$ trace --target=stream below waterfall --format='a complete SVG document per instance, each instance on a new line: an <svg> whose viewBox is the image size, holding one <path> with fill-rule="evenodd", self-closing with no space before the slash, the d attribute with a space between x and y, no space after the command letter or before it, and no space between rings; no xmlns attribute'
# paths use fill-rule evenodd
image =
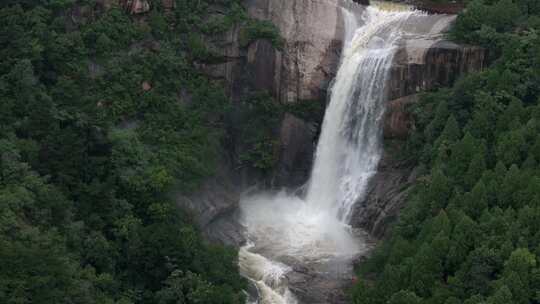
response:
<svg viewBox="0 0 540 304"><path fill-rule="evenodd" d="M349 222L354 204L364 198L369 180L376 172L382 152L382 121L387 99L389 75L399 42L408 35L419 35L414 21L428 16L424 13L402 6L390 9L385 4L367 6L359 16L345 8L341 8L345 30L343 48L340 66L331 88L330 101L326 110L310 178L301 195L291 194L286 191L275 193L258 193L244 196L241 201L241 223L245 227L247 243L239 251L239 264L242 274L250 280L256 288L258 297L250 299L250 303L270 304L290 304L302 302L295 294L295 290L303 288L295 285L300 275L315 280L323 281L323 285L308 284L307 288L341 288L335 282L353 280L352 261L369 249L363 232L351 228ZM325 298L316 303L335 303L331 298ZM432 29L423 34L431 34Z"/></svg>

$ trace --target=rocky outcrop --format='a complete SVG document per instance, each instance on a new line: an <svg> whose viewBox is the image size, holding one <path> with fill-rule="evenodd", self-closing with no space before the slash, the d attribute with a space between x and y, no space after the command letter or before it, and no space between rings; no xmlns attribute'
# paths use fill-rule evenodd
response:
<svg viewBox="0 0 540 304"><path fill-rule="evenodd" d="M238 99L252 91L268 90L280 103L319 102L324 103L329 85L337 70L345 33L342 6L347 5L359 16L366 7L343 0L245 0L245 5L251 17L262 20L270 20L277 26L285 42L283 48L277 49L267 40L257 40L243 48L238 44L241 28L233 28L212 44L214 49L225 61L214 64L206 64L202 66L208 75L224 81L233 99ZM406 110L407 106L416 100L415 93L450 85L462 74L482 69L485 63L486 51L478 47L459 45L446 40L440 33L451 24L455 16L433 15L418 22L414 20L404 25L408 31L422 33L416 38L414 34L402 42L395 57L390 79L388 110L385 115L384 132L386 140L405 139L414 123ZM379 172L374 178L371 189L366 201L359 204L359 210L364 210L356 222L359 226L380 235L387 217L401 206L404 198L403 185L409 181L412 168L390 157L390 153L385 153ZM280 151L278 164L274 177L274 186L299 185L306 181L309 174L315 146L314 141L317 132L312 125L292 115L284 115L279 134ZM361 207L371 205L369 211Z"/></svg>
<svg viewBox="0 0 540 304"><path fill-rule="evenodd" d="M283 49L275 49L270 43L263 41L256 41L244 49L238 43L239 28L233 29L225 34L215 48L221 57L226 58L225 62L205 66L205 70L213 77L224 79L229 88L230 95L234 98L242 96L248 88L252 90L267 90L281 103L294 103L305 100L324 100L329 82L335 74L339 60L344 31L341 5L347 5L360 12L364 6L345 0L244 0L250 17L261 20L268 20L277 26L285 42Z"/></svg>
<svg viewBox="0 0 540 304"><path fill-rule="evenodd" d="M120 0L119 3L125 10L131 14L135 15L136 14L140 14L148 12L150 9L150 3L146 0Z"/></svg>
<svg viewBox="0 0 540 304"><path fill-rule="evenodd" d="M242 28L238 27L231 29L218 38L208 42L210 48L223 61L216 63L201 63L200 67L208 75L217 80L223 80L229 94L233 100L238 100L254 91L269 91L278 103L293 104L303 102L316 102L325 104L327 89L337 70L344 36L343 11L341 7L346 4L359 14L365 7L347 0L245 0L244 4L252 18L272 21L277 27L285 43L282 48L277 49L267 40L257 40L244 47L239 44ZM297 184L304 182L309 172L310 163L313 153L313 141L316 131L306 130L311 123L295 121L292 115L286 115L282 122L280 137L280 161L274 179L274 186ZM307 148L298 149L298 144L293 145L289 140L290 135L294 137L294 142L305 143ZM216 14L220 14L220 10L216 8Z"/></svg>
<svg viewBox="0 0 540 304"><path fill-rule="evenodd" d="M205 182L198 191L188 194L176 194L176 201L179 206L191 213L206 237L211 241L238 247L243 244L244 240L243 228L237 220L241 189L238 181L238 177L233 175L233 171L225 164L229 163L224 159L216 175Z"/></svg>
<svg viewBox="0 0 540 304"><path fill-rule="evenodd" d="M282 36L286 42L283 50L275 52L276 64L273 70L266 71L276 75L272 87L268 88L279 101L286 103L294 103L301 100L320 100L325 98L327 85L333 77L338 66L344 30L341 6L348 5L359 12L364 7L350 2L335 0L276 0L272 1L262 0L247 0L246 5L250 16L259 19L272 21L279 29Z"/></svg>
<svg viewBox="0 0 540 304"><path fill-rule="evenodd" d="M239 39L242 29L237 26L209 43L210 49L222 58L222 62L201 64L201 68L211 77L224 81L233 100L237 100L253 91L269 91L280 103L319 102L324 103L329 85L337 70L345 32L342 5L348 5L359 16L366 7L344 0L245 0L244 4L250 16L260 20L270 20L277 26L284 41L283 48L277 49L268 40L257 40L244 47L240 46ZM414 123L405 108L416 99L414 95L419 92L449 85L462 74L483 69L486 55L482 48L460 45L445 40L440 33L451 24L455 16L433 15L418 22L414 20L404 25L408 31L421 33L417 38L414 34L402 42L395 57L390 79L388 110L385 115L384 134L388 140L405 139ZM356 224L376 234L380 234L387 219L399 209L405 196L404 187L410 180L412 168L390 157L391 153L385 153L378 174L374 177L370 191L365 202L360 202L358 209L363 214L358 216ZM302 184L308 177L315 147L314 142L317 132L311 124L287 113L282 122L279 134L280 151L278 164L274 177L274 186ZM217 7L214 14L221 14Z"/></svg>
<svg viewBox="0 0 540 304"><path fill-rule="evenodd" d="M391 2L406 4L414 7L419 10L427 12L431 14L450 14L454 15L460 13L465 7L465 1L459 0L455 0L451 2L447 2L434 0L391 0Z"/></svg>
<svg viewBox="0 0 540 304"><path fill-rule="evenodd" d="M387 141L384 153L378 168L378 171L371 180L368 187L366 197L363 201L358 202L354 207L351 225L355 227L360 227L369 232L372 237L379 238L383 237L390 223L394 221L405 204L407 196L411 188L410 187L415 181L417 177L417 171L408 163L399 158L402 142L396 141Z"/></svg>
<svg viewBox="0 0 540 304"><path fill-rule="evenodd" d="M399 159L400 151L414 124L413 118L407 110L407 106L417 101L418 97L417 93L434 89L438 87L450 86L456 79L466 73L480 71L486 63L486 50L478 47L457 44L436 36L431 39L406 39L397 52L391 74L389 96L384 123L385 151L376 174L370 182L366 198L355 206L352 225L363 228L376 237L382 237L386 231L388 224L394 220L405 203L409 191L416 178L416 171L412 165Z"/></svg>
<svg viewBox="0 0 540 304"><path fill-rule="evenodd" d="M389 94L390 99L394 99L439 87L450 86L457 78L466 73L480 70L484 67L486 59L486 50L479 47L463 45L459 45L450 41L439 39L431 40L413 39L411 40L406 40L396 55L395 61L390 82L391 89Z"/></svg>
<svg viewBox="0 0 540 304"><path fill-rule="evenodd" d="M431 42L410 40L398 52L391 76L391 88L389 93L392 100L388 101L384 124L385 150L377 172L370 182L366 198L362 201L357 203L353 212L353 226L365 229L375 237L383 237L389 224L396 219L405 202L411 186L417 177L415 167L399 158L402 147L414 124L411 114L407 110L407 106L417 101L418 97L416 93L452 84L457 78L465 73L482 70L486 57L485 50L475 47L458 45L449 41L441 40Z"/></svg>
<svg viewBox="0 0 540 304"><path fill-rule="evenodd" d="M355 283L353 266L347 258L343 260L337 260L327 261L323 263L296 263L293 261L287 261L288 265L292 265L292 271L287 273L288 285L290 289L301 303L320 304L343 304L350 303L347 291ZM358 255L359 258L364 257L376 246L376 240L360 229L356 229L351 232L354 233L356 238L360 240L364 247Z"/></svg>
<svg viewBox="0 0 540 304"><path fill-rule="evenodd" d="M458 0L458 1L442 3L435 1L423 0L419 0L412 3L419 9L434 14L457 14L461 12L465 7L465 3Z"/></svg>

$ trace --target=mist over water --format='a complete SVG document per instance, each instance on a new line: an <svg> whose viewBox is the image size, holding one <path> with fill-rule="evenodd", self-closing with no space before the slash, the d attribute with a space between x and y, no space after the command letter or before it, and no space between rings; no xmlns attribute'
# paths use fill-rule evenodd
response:
<svg viewBox="0 0 540 304"><path fill-rule="evenodd" d="M386 86L397 43L402 36L401 25L412 16L422 14L412 10L390 11L371 6L366 8L362 16L357 16L343 8L343 17L345 25L345 40L341 63L332 88L330 102L326 110L314 163L306 194L302 197L284 192L270 194L266 193L247 196L241 200L241 219L246 228L249 244L240 249L239 262L242 273L256 284L259 295L258 303L270 304L279 303L289 304L298 302L288 288L287 273L292 272L292 265L316 265L316 269L338 262L349 266L353 258L364 251L365 246L348 224L353 205L364 197L369 180L375 173L382 151L382 130L381 125L387 93Z"/></svg>

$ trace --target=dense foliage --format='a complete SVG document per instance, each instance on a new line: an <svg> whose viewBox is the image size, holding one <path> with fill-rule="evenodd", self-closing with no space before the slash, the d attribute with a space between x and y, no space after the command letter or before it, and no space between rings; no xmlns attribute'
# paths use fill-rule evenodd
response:
<svg viewBox="0 0 540 304"><path fill-rule="evenodd" d="M416 131L408 143L411 155L424 172L390 237L360 269L359 280L353 291L354 303L392 303L475 304L540 303L540 35L540 2L536 0L473 0L458 18L452 36L460 41L473 44L479 43L490 50L491 66L482 72L464 77L450 89L443 89L426 95L412 110L416 118Z"/></svg>
<svg viewBox="0 0 540 304"><path fill-rule="evenodd" d="M177 0L175 10L166 10L159 1L152 1L151 10L142 17L131 16L119 7L104 8L92 0L26 0L22 1L1 1L0 7L0 303L242 303L245 281L238 275L235 250L205 243L187 215L176 207L170 190L192 191L211 173L220 150L225 112L229 103L221 88L198 73L193 62L220 60L202 41L245 19L242 7L234 0ZM205 17L211 5L221 5L226 13L220 20Z"/></svg>

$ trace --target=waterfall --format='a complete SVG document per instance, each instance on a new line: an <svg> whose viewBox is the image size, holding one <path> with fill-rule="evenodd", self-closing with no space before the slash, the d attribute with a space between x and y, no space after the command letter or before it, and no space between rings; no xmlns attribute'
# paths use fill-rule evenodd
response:
<svg viewBox="0 0 540 304"><path fill-rule="evenodd" d="M298 303L288 288L287 276L295 265L309 265L310 269L323 269L328 272L328 264L337 265L334 261L341 261L350 266L350 261L364 249L364 244L356 237L348 224L353 205L365 195L368 182L375 172L382 153L381 143L382 131L381 126L387 94L387 86L390 69L398 43L404 34L401 25L412 16L422 16L419 12L411 10L390 11L371 6L365 9L360 20L345 8L342 13L345 26L345 40L340 66L331 89L330 100L325 115L311 175L304 198L282 192L277 194L260 194L244 197L241 202L242 221L246 228L247 238L251 243L240 249L239 262L242 273L251 280L258 290L259 298L257 303L270 304L282 303L287 304Z"/></svg>
<svg viewBox="0 0 540 304"><path fill-rule="evenodd" d="M387 95L386 86L397 42L401 36L400 26L412 15L418 13L414 11L389 12L369 7L364 16L366 24L358 29L350 42L346 44L339 69L331 93L330 103L326 111L310 181L306 200L316 208L322 211L330 212L345 223L349 222L352 206L364 195L368 181L375 172L381 155L381 129L380 125L384 112L384 102Z"/></svg>

